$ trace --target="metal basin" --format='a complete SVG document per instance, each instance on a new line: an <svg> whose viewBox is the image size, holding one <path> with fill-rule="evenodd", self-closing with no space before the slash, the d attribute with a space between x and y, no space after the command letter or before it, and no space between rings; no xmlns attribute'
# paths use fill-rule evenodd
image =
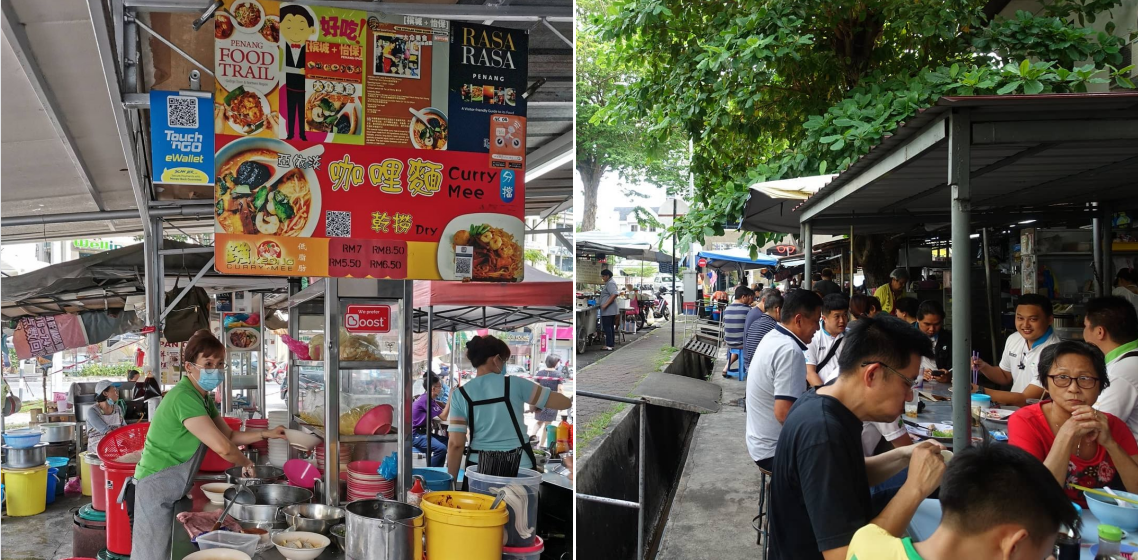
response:
<svg viewBox="0 0 1138 560"><path fill-rule="evenodd" d="M48 423L40 424L40 427L43 432L43 441L54 443L60 443L69 442L75 439L75 423L67 422L61 422L57 423Z"/></svg>
<svg viewBox="0 0 1138 560"><path fill-rule="evenodd" d="M346 551L348 558L355 560L414 560L422 554L421 542L424 523L423 511L419 508L400 502L376 499L356 501L348 504L345 508L347 514Z"/></svg>
<svg viewBox="0 0 1138 560"><path fill-rule="evenodd" d="M6 468L19 469L38 467L46 463L48 443L42 442L31 447L25 448L16 448L5 445L3 449L7 457L5 465Z"/></svg>
<svg viewBox="0 0 1138 560"><path fill-rule="evenodd" d="M250 477L243 476L243 468L238 466L227 469L225 472L229 483L237 485L244 481L247 487L251 487L259 485L271 484L286 479L282 469L269 465L260 465L254 467L254 475Z"/></svg>
<svg viewBox="0 0 1138 560"><path fill-rule="evenodd" d="M230 515L240 521L277 523L283 521L279 510L285 507L310 501L313 495L312 491L302 488L280 484L264 484L247 488L254 496L254 504L244 504L239 501L233 504L230 510ZM233 500L237 492L237 487L226 489L224 496L226 503Z"/></svg>
<svg viewBox="0 0 1138 560"><path fill-rule="evenodd" d="M319 504L300 504L282 508L281 512L283 516L293 530L319 533L327 535L330 528L335 525L343 523L345 515L343 508Z"/></svg>

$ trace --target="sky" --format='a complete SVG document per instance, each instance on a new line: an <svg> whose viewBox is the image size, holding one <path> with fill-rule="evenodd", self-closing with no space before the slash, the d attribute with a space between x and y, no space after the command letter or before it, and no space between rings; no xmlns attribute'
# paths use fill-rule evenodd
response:
<svg viewBox="0 0 1138 560"><path fill-rule="evenodd" d="M641 184L637 187L637 191L650 196L646 198L626 196L621 192L629 186L620 180L618 172L610 172L603 176L598 189L598 211L602 212L617 207L643 206L655 208L662 204L667 199L665 189L647 184ZM575 194L574 209L576 214L575 221L579 224L584 206L584 187L578 173L574 170L574 180Z"/></svg>

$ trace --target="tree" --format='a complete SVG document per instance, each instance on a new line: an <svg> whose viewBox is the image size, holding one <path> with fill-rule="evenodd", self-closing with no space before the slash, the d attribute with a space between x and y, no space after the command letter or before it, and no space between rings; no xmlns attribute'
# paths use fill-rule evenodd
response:
<svg viewBox="0 0 1138 560"><path fill-rule="evenodd" d="M668 140L647 146L645 124L638 119L628 118L602 120L595 118L598 112L614 100L621 84L635 80L638 72L636 63L613 56L612 45L598 40L596 28L588 24L589 17L598 15L606 2L602 0L582 0L577 3L579 28L576 43L576 169L581 177L584 189L584 206L582 210L581 231L596 230L597 194L601 180L609 172L616 171L628 182L644 181L671 190L682 189L686 183L687 163L684 155L686 143L675 135L669 135Z"/></svg>
<svg viewBox="0 0 1138 560"><path fill-rule="evenodd" d="M594 20L601 41L612 41L615 59L636 61L639 72L595 118L607 122L641 118L649 145L673 142L676 134L695 139L692 167L697 177L691 212L676 224L682 234L695 240L723 233L724 224L739 221L751 183L842 171L917 111L933 105L941 96L1086 91L1088 84L1112 82L1116 87L1133 88L1120 52L1128 39L1113 35L1113 24L1098 32L1079 26L1118 6L1122 0L1051 0L1036 14L1020 11L1011 18L992 18L984 12L985 0L860 0L852 2L804 2L793 0L744 0L736 2L692 2L685 0L619 0Z"/></svg>
<svg viewBox="0 0 1138 560"><path fill-rule="evenodd" d="M649 279L654 277L658 271L658 267L656 264L645 261L638 261L636 264L630 267L626 267L622 270L629 276L642 279Z"/></svg>
<svg viewBox="0 0 1138 560"><path fill-rule="evenodd" d="M535 249L524 249L524 260L531 266L536 266L537 263L546 261L547 257L541 250Z"/></svg>

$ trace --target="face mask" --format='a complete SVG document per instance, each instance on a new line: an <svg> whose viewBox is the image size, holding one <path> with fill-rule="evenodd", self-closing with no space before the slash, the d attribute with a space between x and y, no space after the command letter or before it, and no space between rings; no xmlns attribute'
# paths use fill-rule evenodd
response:
<svg viewBox="0 0 1138 560"><path fill-rule="evenodd" d="M199 367L199 378L197 381L199 386L206 391L211 391L221 384L223 377L221 369L207 369Z"/></svg>

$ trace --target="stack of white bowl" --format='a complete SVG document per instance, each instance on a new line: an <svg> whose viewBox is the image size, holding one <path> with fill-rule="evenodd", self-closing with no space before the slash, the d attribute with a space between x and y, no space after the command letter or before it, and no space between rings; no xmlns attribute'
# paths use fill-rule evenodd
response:
<svg viewBox="0 0 1138 560"><path fill-rule="evenodd" d="M279 468L283 468L284 463L289 459L289 442L285 439L270 439L268 442L268 456L269 464ZM287 411L277 411L268 411L267 416L270 428L274 428L277 426L289 426L289 420Z"/></svg>

